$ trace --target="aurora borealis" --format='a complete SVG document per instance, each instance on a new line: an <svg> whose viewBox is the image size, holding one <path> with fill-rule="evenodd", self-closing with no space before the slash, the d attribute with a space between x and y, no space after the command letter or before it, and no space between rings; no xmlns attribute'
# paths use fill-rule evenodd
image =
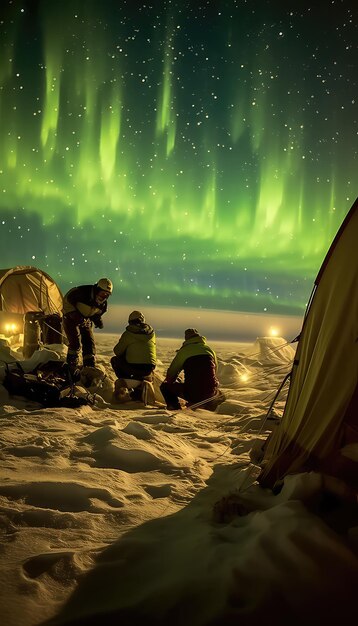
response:
<svg viewBox="0 0 358 626"><path fill-rule="evenodd" d="M48 271L64 291L74 284L93 282L106 275L114 282L113 302L260 312L303 314L314 278L336 232L357 194L357 21L352 2L338 0L325 3L254 0L122 0L2 1L0 12L0 219L1 267L30 263Z"/></svg>

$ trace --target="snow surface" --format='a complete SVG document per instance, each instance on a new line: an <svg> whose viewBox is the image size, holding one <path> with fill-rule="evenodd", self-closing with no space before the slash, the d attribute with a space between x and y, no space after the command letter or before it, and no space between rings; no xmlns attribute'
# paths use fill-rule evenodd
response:
<svg viewBox="0 0 358 626"><path fill-rule="evenodd" d="M295 351L281 338L248 344L211 343L218 355L220 385L227 398L214 413L201 409L169 412L161 402L159 384L181 341L158 339L158 365L156 373L156 405L145 407L142 403L112 404L114 377L109 362L117 336L97 333L98 361L102 373L90 389L98 394L95 407L45 409L20 397L11 397L0 384L0 517L1 538L0 587L0 621L5 626L29 626L41 624L102 625L123 624L167 624L191 626L237 624L244 625L349 624L356 613L358 527L347 528L344 517L340 524L316 513L322 477L312 473L288 477L279 496L254 483L260 469L250 462L250 450L264 441L282 412L287 391L285 387L268 420L265 415L278 386L290 368ZM9 361L20 356L3 342L2 358ZM240 515L236 495L238 491L250 512Z"/></svg>

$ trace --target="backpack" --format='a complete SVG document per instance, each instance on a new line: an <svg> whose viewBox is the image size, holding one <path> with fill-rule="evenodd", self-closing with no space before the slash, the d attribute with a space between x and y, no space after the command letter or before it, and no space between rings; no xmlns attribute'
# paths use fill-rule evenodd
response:
<svg viewBox="0 0 358 626"><path fill-rule="evenodd" d="M38 402L49 407L57 405L60 397L60 388L52 382L47 381L40 378L37 373L25 373L19 362L10 364L6 364L6 371L3 383L10 395L16 395L25 397L32 401ZM12 366L15 366L13 370Z"/></svg>
<svg viewBox="0 0 358 626"><path fill-rule="evenodd" d="M69 380L67 369L61 364L54 362L54 368L52 371L49 362L43 369L39 368L35 371L31 373L25 373L22 368L19 362L10 364L6 364L6 371L3 383L10 395L15 395L22 396L30 400L41 404L46 407L60 407L77 408L84 405L92 405L96 402L94 396L82 388L76 386L72 380Z"/></svg>

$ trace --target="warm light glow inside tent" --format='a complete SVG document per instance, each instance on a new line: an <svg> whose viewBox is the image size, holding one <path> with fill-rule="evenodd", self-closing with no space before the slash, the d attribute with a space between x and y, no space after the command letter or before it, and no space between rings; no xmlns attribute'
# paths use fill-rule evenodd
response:
<svg viewBox="0 0 358 626"><path fill-rule="evenodd" d="M62 316L62 294L56 282L43 270L30 266L19 266L11 268L0 270L0 333L9 336L22 333L26 327L26 321L36 320L36 324L47 320L51 320L46 326L46 336L52 330L55 334L54 342L61 343L62 339L60 328Z"/></svg>

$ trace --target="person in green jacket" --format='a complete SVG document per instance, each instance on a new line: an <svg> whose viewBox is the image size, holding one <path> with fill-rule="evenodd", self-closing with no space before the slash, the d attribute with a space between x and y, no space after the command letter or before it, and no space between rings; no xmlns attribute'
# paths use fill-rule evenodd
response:
<svg viewBox="0 0 358 626"><path fill-rule="evenodd" d="M113 349L115 354L111 360L111 364L114 371L118 378L122 378L139 380L143 380L151 375L156 365L156 337L153 328L145 322L144 314L139 311L133 311L129 316L126 329Z"/></svg>
<svg viewBox="0 0 358 626"><path fill-rule="evenodd" d="M177 410L181 408L179 397L185 399L189 406L193 404L207 400L211 400L218 395L218 391L219 383L216 375L217 369L217 360L215 352L206 342L206 338L200 335L196 328L192 328L185 331L185 340L168 368L165 381L161 384L160 389L169 410ZM216 405L208 402L203 408L214 410ZM184 382L178 381L177 378L182 370L184 370Z"/></svg>

